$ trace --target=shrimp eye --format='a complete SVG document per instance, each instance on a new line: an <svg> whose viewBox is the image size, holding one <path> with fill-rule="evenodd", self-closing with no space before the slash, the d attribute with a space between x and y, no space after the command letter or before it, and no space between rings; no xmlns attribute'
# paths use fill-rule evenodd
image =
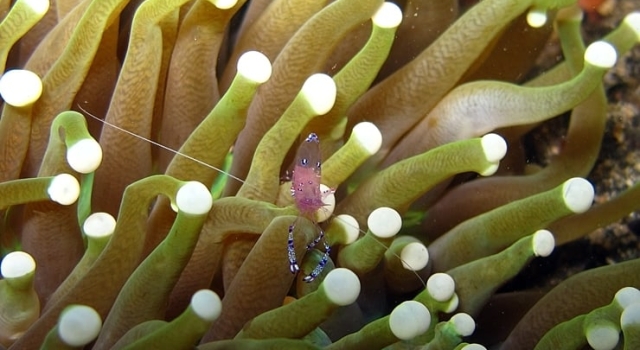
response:
<svg viewBox="0 0 640 350"><path fill-rule="evenodd" d="M308 160L306 158L302 158L300 161L300 162L302 166L306 166L308 164Z"/></svg>
<svg viewBox="0 0 640 350"><path fill-rule="evenodd" d="M316 168L320 168L321 167L321 163L319 160L316 164Z"/></svg>

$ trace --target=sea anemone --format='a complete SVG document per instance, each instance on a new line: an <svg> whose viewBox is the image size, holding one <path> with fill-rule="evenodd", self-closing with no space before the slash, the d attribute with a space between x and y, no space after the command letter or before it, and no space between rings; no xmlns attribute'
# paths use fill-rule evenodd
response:
<svg viewBox="0 0 640 350"><path fill-rule="evenodd" d="M548 257L556 245L571 242L638 209L640 196L633 178L627 191L593 207L594 187L586 178L594 167L605 131L607 102L602 78L640 38L640 14L632 11L609 34L585 47L580 32L582 12L572 0L397 1L367 0L303 1L221 0L71 1L20 0L2 3L0 94L4 101L0 126L0 191L2 267L0 285L0 347L25 350L39 347L146 348L286 348L307 349L438 348L475 349L502 344L503 349L548 348L588 345L607 350L619 344L621 330L626 347L638 343L638 258L573 275L550 291L539 292L521 287L508 294L499 289L537 257ZM564 144L544 167L533 168L521 146L541 123L570 112ZM530 73L550 38L560 41L564 60L541 73ZM311 133L320 140L319 149L295 148ZM301 204L304 199L320 208L314 214ZM487 321L493 312L508 316Z"/></svg>

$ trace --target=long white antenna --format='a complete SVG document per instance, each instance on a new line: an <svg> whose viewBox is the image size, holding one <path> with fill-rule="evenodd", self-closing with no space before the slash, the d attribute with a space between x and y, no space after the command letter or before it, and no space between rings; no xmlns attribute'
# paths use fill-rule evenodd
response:
<svg viewBox="0 0 640 350"><path fill-rule="evenodd" d="M235 176L224 170L207 163L174 149L123 128L99 118L86 110L78 103L77 107L88 116L104 124L141 140L147 142L160 148L195 162L199 164L219 172L245 185L245 180ZM411 269L411 270L425 288L426 288L426 283L423 278L419 275L418 271ZM397 254L392 252L394 256L398 258L405 266L412 266L404 260ZM352 225L352 224L332 214L331 215L335 220L339 220L346 225ZM379 244L383 245L386 249L390 249L377 239L373 239ZM358 231L363 234L367 233L359 228Z"/></svg>
<svg viewBox="0 0 640 350"><path fill-rule="evenodd" d="M160 143L136 134L128 130L99 118L86 110L82 106L78 104L78 108L83 112L92 118L101 122L104 124L123 132L139 139L145 141L158 147L195 162L206 167L213 169L223 174L244 184L246 182L238 177L222 169L202 161L189 155L173 149Z"/></svg>

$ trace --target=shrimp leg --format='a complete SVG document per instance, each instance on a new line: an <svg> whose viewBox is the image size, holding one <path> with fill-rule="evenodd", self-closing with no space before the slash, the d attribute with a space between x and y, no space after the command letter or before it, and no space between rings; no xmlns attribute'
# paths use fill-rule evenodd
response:
<svg viewBox="0 0 640 350"><path fill-rule="evenodd" d="M323 270L328 260L331 249L329 245L328 245L326 241L323 241L325 251L321 259L316 266L309 275L305 276L303 280L305 282L309 283L316 279L317 278Z"/></svg>
<svg viewBox="0 0 640 350"><path fill-rule="evenodd" d="M299 271L299 267L294 247L294 243L293 234L298 219L296 218L293 223L289 226L288 231L288 236L287 249L289 262L289 266L291 273L295 274Z"/></svg>

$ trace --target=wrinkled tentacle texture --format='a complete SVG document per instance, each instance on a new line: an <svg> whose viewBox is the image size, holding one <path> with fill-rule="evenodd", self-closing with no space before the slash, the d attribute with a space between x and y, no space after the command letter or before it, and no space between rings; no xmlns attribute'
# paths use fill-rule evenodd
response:
<svg viewBox="0 0 640 350"><path fill-rule="evenodd" d="M0 348L21 349L60 347L190 349L198 342L200 349L295 349L454 348L475 329L473 318L491 318L491 322L480 322L471 340L508 349L529 349L555 343L586 344L595 323L625 335L608 338L631 347L638 337L633 305L611 309L612 298L623 287L640 288L639 259L581 272L546 293L515 285L513 294L500 289L534 259L547 257L556 246L573 241L640 208L640 185L635 178L627 179L628 189L593 206L594 186L587 180L601 151L608 107L603 77L640 39L640 12L631 13L600 41L585 46L581 34L581 11L572 0L409 0L392 3L381 0L134 0L17 0L0 2L0 93L2 100L0 123ZM296 205L289 180L309 181L292 163L300 141L313 132L321 140L312 162L322 162L321 184L328 186L322 204ZM570 117L562 147L547 165L531 172L519 146L535 127L563 113ZM524 82L550 37L559 39L563 60L547 71ZM293 222L293 246L301 272L292 275L289 268L288 231ZM318 229L313 221L319 222L325 235L319 249L312 244ZM320 263L325 269L309 284L303 280Z"/></svg>

